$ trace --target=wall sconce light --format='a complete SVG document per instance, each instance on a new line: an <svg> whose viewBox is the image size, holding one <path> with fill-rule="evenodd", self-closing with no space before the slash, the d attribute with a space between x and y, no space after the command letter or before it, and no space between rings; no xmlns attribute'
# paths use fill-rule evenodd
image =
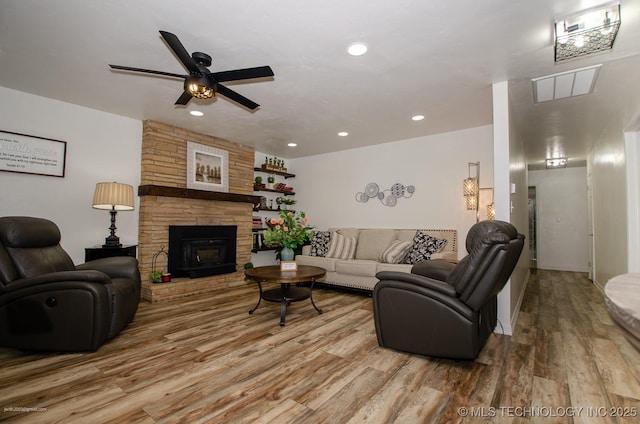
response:
<svg viewBox="0 0 640 424"><path fill-rule="evenodd" d="M620 1L610 3L591 8L574 15L555 21L555 61L558 62L611 49L614 42L621 23L620 14Z"/></svg>
<svg viewBox="0 0 640 424"><path fill-rule="evenodd" d="M491 188L492 195L491 202L487 207L487 219L490 220L495 220L495 213L494 192L493 188Z"/></svg>
<svg viewBox="0 0 640 424"><path fill-rule="evenodd" d="M467 210L476 210L476 222L479 222L479 217L478 210L480 186L479 180L480 172L480 162L468 162L468 177L463 182L463 194L465 197ZM475 172L472 177L472 168L475 168Z"/></svg>
<svg viewBox="0 0 640 424"><path fill-rule="evenodd" d="M96 184L92 205L96 209L110 210L111 217L110 234L105 240L103 247L121 247L122 245L119 241L119 237L115 236L116 224L116 215L118 210L126 211L134 209L134 203L133 188L131 185L114 182L102 182Z"/></svg>
<svg viewBox="0 0 640 424"><path fill-rule="evenodd" d="M480 162L468 162L468 169L469 177L463 181L463 195L468 198L469 197L478 195L479 181L479 168ZM472 177L471 172L471 167L475 167L476 171L475 172L475 176Z"/></svg>
<svg viewBox="0 0 640 424"><path fill-rule="evenodd" d="M479 222L480 190L491 190L492 194L491 204L487 205L487 218L491 220L495 219L495 206L493 198L493 187L485 188L480 187L479 177L480 175L480 162L468 162L468 177L463 182L463 194L465 198L467 210L476 210L476 222ZM472 174L471 167L475 168L475 172Z"/></svg>
<svg viewBox="0 0 640 424"><path fill-rule="evenodd" d="M478 207L477 198L476 196L466 196L466 209L469 210L477 210Z"/></svg>

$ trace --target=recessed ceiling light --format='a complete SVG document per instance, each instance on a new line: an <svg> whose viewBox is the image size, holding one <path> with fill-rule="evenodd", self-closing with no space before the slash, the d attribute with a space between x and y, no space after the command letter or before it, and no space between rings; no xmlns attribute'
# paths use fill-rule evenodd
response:
<svg viewBox="0 0 640 424"><path fill-rule="evenodd" d="M414 121L419 121L424 119L425 117L422 115L416 115L411 118Z"/></svg>
<svg viewBox="0 0 640 424"><path fill-rule="evenodd" d="M297 143L291 142L287 144L289 145L287 146L292 147L296 147L297 145Z"/></svg>
<svg viewBox="0 0 640 424"><path fill-rule="evenodd" d="M367 45L361 42L355 42L357 43L353 43L348 46L347 51L350 55L355 56L359 56L363 55L367 52L368 48Z"/></svg>
<svg viewBox="0 0 640 424"><path fill-rule="evenodd" d="M338 132L338 136L343 137L349 136L348 135L349 133L345 131L340 131L342 132Z"/></svg>
<svg viewBox="0 0 640 424"><path fill-rule="evenodd" d="M194 116L200 117L204 115L203 112L195 110L191 111L190 110L190 114Z"/></svg>

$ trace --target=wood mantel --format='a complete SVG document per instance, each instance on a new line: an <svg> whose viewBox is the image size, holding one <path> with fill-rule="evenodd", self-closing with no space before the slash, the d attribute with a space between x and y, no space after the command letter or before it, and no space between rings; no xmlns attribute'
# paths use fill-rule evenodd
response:
<svg viewBox="0 0 640 424"><path fill-rule="evenodd" d="M260 196L231 193L218 192L202 190L163 186L155 185L142 185L138 187L138 196L158 196L208 200L234 202L249 203L255 205L260 203Z"/></svg>

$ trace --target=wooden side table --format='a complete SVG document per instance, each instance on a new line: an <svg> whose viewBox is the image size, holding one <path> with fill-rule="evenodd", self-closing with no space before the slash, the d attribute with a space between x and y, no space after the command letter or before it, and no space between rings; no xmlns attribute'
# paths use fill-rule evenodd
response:
<svg viewBox="0 0 640 424"><path fill-rule="evenodd" d="M96 246L85 248L85 262L89 261L108 257L121 256L130 256L135 258L137 253L137 245L123 245L120 247L103 247L100 245L96 245Z"/></svg>

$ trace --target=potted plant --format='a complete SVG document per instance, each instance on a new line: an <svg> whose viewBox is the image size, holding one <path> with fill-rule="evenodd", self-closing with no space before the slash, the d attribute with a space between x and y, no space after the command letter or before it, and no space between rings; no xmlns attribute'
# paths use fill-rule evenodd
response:
<svg viewBox="0 0 640 424"><path fill-rule="evenodd" d="M269 183L269 188L273 188L273 184L275 183L275 177L273 175L269 175L267 179L268 185Z"/></svg>
<svg viewBox="0 0 640 424"><path fill-rule="evenodd" d="M306 242L311 239L313 227L308 225L308 219L304 212L296 213L292 211L281 211L278 219L272 217L269 223L273 226L263 232L265 243L272 245L278 245L283 247L279 253L282 260L294 260L294 255L293 250L302 245Z"/></svg>
<svg viewBox="0 0 640 424"><path fill-rule="evenodd" d="M152 283L161 283L162 281L162 277L164 273L164 271L162 270L153 270L155 271L151 271L149 275L149 278Z"/></svg>

